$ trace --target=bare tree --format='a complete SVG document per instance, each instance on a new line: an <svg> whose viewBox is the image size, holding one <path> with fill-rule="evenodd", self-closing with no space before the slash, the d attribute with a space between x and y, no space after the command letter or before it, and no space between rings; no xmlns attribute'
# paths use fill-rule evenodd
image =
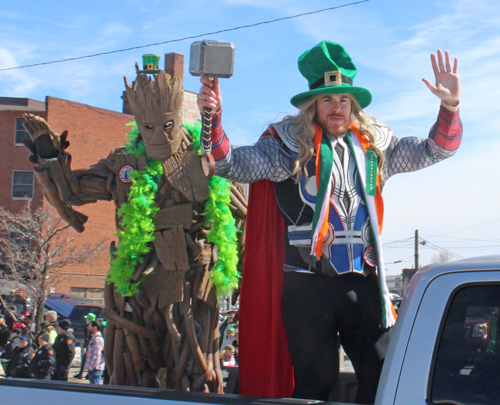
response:
<svg viewBox="0 0 500 405"><path fill-rule="evenodd" d="M43 318L43 308L48 292L48 280L51 276L50 284L54 285L57 281L57 270L69 265L80 264L87 264L92 267L98 257L103 255L103 241L90 245L77 245L73 242L79 237L74 235L70 227L60 217L52 207L43 207L33 210L29 201L24 208L16 213L0 208L0 248L2 252L2 262L4 269L0 277L8 283L15 285L23 284L26 288L27 295L32 298L34 306L34 320L37 326L37 333Z"/></svg>
<svg viewBox="0 0 500 405"><path fill-rule="evenodd" d="M451 254L447 252L443 251L439 251L439 252L434 254L431 259L431 263L437 263L446 262L452 260L454 260L454 256Z"/></svg>

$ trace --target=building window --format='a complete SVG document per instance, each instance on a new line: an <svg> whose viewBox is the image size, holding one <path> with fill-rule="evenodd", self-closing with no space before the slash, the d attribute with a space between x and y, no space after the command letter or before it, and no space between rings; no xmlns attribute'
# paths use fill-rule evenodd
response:
<svg viewBox="0 0 500 405"><path fill-rule="evenodd" d="M32 198L34 191L34 176L33 172L19 171L13 171L12 194L12 198Z"/></svg>
<svg viewBox="0 0 500 405"><path fill-rule="evenodd" d="M23 126L24 121L26 120L23 118L16 118L15 142L15 144L25 145L22 142L23 139L27 139L31 137L30 136Z"/></svg>
<svg viewBox="0 0 500 405"><path fill-rule="evenodd" d="M95 304L104 304L104 289L92 288L78 288L72 287L71 290L71 294L78 297L85 298L91 301Z"/></svg>

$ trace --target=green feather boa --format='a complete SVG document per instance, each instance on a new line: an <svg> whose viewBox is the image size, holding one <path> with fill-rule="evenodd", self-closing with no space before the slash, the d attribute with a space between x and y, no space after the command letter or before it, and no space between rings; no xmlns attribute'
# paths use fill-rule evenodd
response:
<svg viewBox="0 0 500 405"><path fill-rule="evenodd" d="M207 223L212 225L211 229L207 237L208 241L214 243L217 250L217 260L212 270L211 281L216 287L218 296L222 296L234 289L238 287L238 281L241 276L237 269L238 260L237 233L240 231L236 228L235 221L229 208L231 190L231 183L223 178L216 176L212 176L209 182L209 199L206 203L205 210L205 214L207 218ZM193 138L193 148L201 155L200 147L201 121L197 120L194 126L184 122L184 125Z"/></svg>
<svg viewBox="0 0 500 405"><path fill-rule="evenodd" d="M164 171L161 161L147 158L146 168L142 171L134 170L130 172L131 186L128 202L122 203L117 212L120 222L120 229L115 236L119 238L119 243L107 275L107 281L114 283L119 293L125 296L133 296L138 292L146 276L142 275L138 282L132 284L130 280L137 266L144 261L144 256L151 249L150 245L154 240L153 234L155 230L154 219L159 208L155 206L155 197L158 190L158 183ZM137 157L145 154L145 148L142 142L136 143L135 140L139 133L136 123L127 124L135 128L126 136L131 139L125 144L124 154L133 154Z"/></svg>
<svg viewBox="0 0 500 405"><path fill-rule="evenodd" d="M158 183L164 171L161 161L148 158L145 169L141 171L137 170L131 171L131 186L128 202L123 203L118 210L117 214L120 219L120 229L116 235L119 240L118 247L111 262L111 267L107 275L107 281L114 283L119 293L125 296L133 296L138 292L147 275L142 275L138 282L132 284L130 280L137 266L144 261L144 256L151 248L150 244L154 241L154 218L159 208L155 206L155 197L158 190ZM215 176L210 179L209 186L209 199L206 204L205 211L208 223L213 225L207 237L208 241L214 243L218 251L218 259L213 269L211 279L216 287L219 297L237 287L239 275L237 268L238 259L237 240L238 230L235 225L235 221L228 206L230 199L230 182ZM124 154L133 154L137 157L146 154L144 144L140 142L136 143L136 139L139 134L136 124L133 122L127 125L134 126L133 130L126 136L131 139L125 145ZM195 125L183 124L193 137L193 149L200 151L200 142L201 122L197 121Z"/></svg>

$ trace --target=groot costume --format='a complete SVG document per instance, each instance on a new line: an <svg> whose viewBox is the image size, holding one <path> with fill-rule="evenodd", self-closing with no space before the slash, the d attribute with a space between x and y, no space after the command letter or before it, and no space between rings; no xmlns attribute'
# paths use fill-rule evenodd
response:
<svg viewBox="0 0 500 405"><path fill-rule="evenodd" d="M152 387L162 387L198 391L222 392L222 379L218 358L218 312L216 286L210 281L214 265L219 266L217 252L210 240L205 204L209 198L209 179L203 175L199 154L194 148L193 137L183 126L181 120L183 89L180 79L172 79L161 70L152 78L140 73L131 87L125 79L128 98L137 124L136 136L123 148L114 150L108 157L86 170L71 170L71 154L64 151L69 145L66 132L60 135L54 132L42 118L27 114L25 127L32 137L25 145L31 150L30 161L36 164L35 173L46 198L76 231L82 232L87 218L72 207L103 200L115 202L119 245L111 244L110 251L114 257L105 288L105 308L101 315L108 320L105 332L105 359L111 378L111 384ZM241 229L246 212L246 204L239 187L225 183L230 193L229 209L236 217L236 227ZM243 252L241 239L234 249Z"/></svg>

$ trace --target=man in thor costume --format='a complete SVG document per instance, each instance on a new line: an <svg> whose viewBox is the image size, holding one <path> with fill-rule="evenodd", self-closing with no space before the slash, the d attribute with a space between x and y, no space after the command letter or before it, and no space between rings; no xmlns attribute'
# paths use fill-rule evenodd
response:
<svg viewBox="0 0 500 405"><path fill-rule="evenodd" d="M441 101L438 117L426 140L413 137L397 138L388 127L362 111L371 103L372 97L368 89L353 86L357 70L351 58L340 44L324 41L303 54L298 61L299 69L308 82L309 90L292 97L291 102L300 112L270 126L256 145L232 149L221 124L221 97L217 80L212 90L205 78L198 97L199 108L213 108L212 135L215 175L243 183L252 183L247 221L246 247L240 306L240 360L241 390L242 394L284 397L292 395L297 398L328 400L339 374L337 334L354 367L359 385L356 402L373 404L385 353L384 334L396 321L385 280L381 238L383 215L382 186L394 174L419 170L452 156L460 145L462 130L459 114L460 81L458 75L458 60L451 67L449 54L431 55L436 85L424 79L425 84Z"/></svg>

